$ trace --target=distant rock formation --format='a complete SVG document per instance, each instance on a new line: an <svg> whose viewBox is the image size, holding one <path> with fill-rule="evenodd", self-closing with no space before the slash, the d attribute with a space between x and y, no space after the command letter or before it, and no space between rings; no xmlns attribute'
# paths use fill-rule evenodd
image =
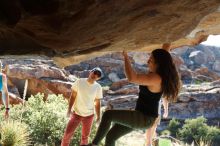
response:
<svg viewBox="0 0 220 146"><path fill-rule="evenodd" d="M22 97L24 85L24 81L28 79L29 84L27 92L27 97L31 95L40 92L44 93L45 95L52 94L63 94L65 98L69 98L71 91L71 84L75 81L75 77L87 77L90 69L99 66L104 71L104 77L99 81L103 86L104 99L102 101L102 105L109 109L134 109L139 90L137 85L131 84L125 79L122 57L120 53L112 53L90 60L88 60L77 65L68 66L64 69L59 68L48 58L30 57L33 59L22 58L24 59L17 59L1 58L5 66L7 64L6 71L9 81L9 88L10 92L19 97ZM204 45L199 45L193 48L191 47L185 47L176 49L171 53L174 59L175 64L179 70L183 84L182 90L176 103L170 104L169 117L170 118L174 117L179 119L192 118L204 115L203 116L209 119L219 119L220 117L219 111L220 105L220 72L216 71L214 63L220 60L220 48L203 46ZM147 68L146 64L149 54L145 53L131 53L129 53L130 58L133 65L138 72L146 72L148 68ZM201 59L194 59L199 54L195 53L192 58L192 52L198 51L204 55L199 56ZM203 58L206 58L209 61L204 61Z"/></svg>
<svg viewBox="0 0 220 146"><path fill-rule="evenodd" d="M202 45L199 45L195 47L188 47L178 48L172 51L172 56L176 65L179 70L183 84L182 91L177 102L170 104L170 109L169 118L174 117L180 119L191 118L195 118L199 116L203 116L209 119L219 119L220 115L218 112L220 105L220 72L216 71L213 65L220 60L220 48L214 47L210 47ZM82 68L89 70L94 67L98 66L104 70L105 77L99 82L105 86L109 84L109 88L105 90L104 95L103 105L105 105L107 109L134 109L137 98L138 90L138 85L130 84L125 78L123 70L123 62L120 54L116 53L112 53L107 55L83 62L77 65L67 66L69 67L64 68L73 74L77 74L80 77L85 77L85 73ZM149 54L141 53L130 53L134 67L140 72L147 72L146 64ZM114 72L115 75L121 79L113 82L110 75ZM192 57L192 52L195 52L198 51L203 54L203 56L198 54ZM200 57L200 59L195 59L195 57Z"/></svg>
<svg viewBox="0 0 220 146"><path fill-rule="evenodd" d="M15 59L3 58L2 61L5 66L5 72L8 78L9 90L15 96L22 98L23 96L24 88L25 84L25 80L28 80L28 85L26 97L29 97L30 95L34 95L40 92L45 94L45 98L49 94L63 94L65 98L69 98L71 91L71 85L75 80L76 78L67 73L65 70L59 68L54 64L53 64L52 60L48 60L48 58L43 58L35 57L31 56L32 59L27 59L25 56L25 59ZM10 96L12 101L10 102L13 103L17 103L15 99L11 98L14 96Z"/></svg>

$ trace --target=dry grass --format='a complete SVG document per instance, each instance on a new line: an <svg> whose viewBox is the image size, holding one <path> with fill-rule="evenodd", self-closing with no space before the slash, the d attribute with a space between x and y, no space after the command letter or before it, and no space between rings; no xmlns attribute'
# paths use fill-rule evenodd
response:
<svg viewBox="0 0 220 146"><path fill-rule="evenodd" d="M1 122L0 131L1 136L0 143L1 145L6 146L29 146L31 142L30 141L28 130L26 125L23 123L18 122L14 121L9 121L11 122Z"/></svg>

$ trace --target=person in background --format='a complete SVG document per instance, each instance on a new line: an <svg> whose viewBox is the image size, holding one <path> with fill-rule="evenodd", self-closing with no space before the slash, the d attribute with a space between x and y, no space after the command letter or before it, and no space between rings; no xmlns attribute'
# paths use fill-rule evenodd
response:
<svg viewBox="0 0 220 146"><path fill-rule="evenodd" d="M162 96L169 101L176 101L180 88L180 78L175 65L171 56L169 52L163 49L156 49L152 51L152 52L150 57L147 62L149 69L148 73L142 74L136 73L134 69L132 68L127 52L123 51L124 60L125 64L125 72L126 76L130 82L135 83L139 85L139 93L137 101L135 110L108 110L104 112L104 113L95 137L92 142L89 146L97 146L105 136L105 146L115 146L116 140L126 134L127 134L135 129L147 129L152 127L156 120L158 116L158 110L159 102ZM111 127L112 122L115 124Z"/></svg>
<svg viewBox="0 0 220 146"><path fill-rule="evenodd" d="M7 79L6 75L2 72L3 64L2 66L2 62L0 59L0 89L2 96L2 101L5 106L5 115L4 115L6 119L9 117L9 109L10 111L9 104L9 96L7 84Z"/></svg>
<svg viewBox="0 0 220 146"><path fill-rule="evenodd" d="M62 141L61 146L68 146L76 128L77 128L80 123L82 123L82 130L81 141L80 146L85 146L88 144L88 140L90 133L93 121L94 113L94 108L96 112L96 122L98 123L100 120L100 99L103 98L102 88L100 84L95 81L99 80L103 75L103 71L99 68L95 68L90 71L88 78L81 78L75 81L72 86L72 91L71 96L69 100L69 105L67 113L68 116L70 116L70 119L67 125ZM73 105L73 113L71 112L72 108Z"/></svg>

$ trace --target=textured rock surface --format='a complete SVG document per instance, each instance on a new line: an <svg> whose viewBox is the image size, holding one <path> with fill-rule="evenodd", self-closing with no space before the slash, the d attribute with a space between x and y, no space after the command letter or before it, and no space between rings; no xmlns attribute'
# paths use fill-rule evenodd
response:
<svg viewBox="0 0 220 146"><path fill-rule="evenodd" d="M133 1L121 0L114 1L112 0L60 0L49 0L45 1L41 0L0 0L0 54L45 54L54 58L59 65L65 65L79 62L86 59L111 51L120 51L125 48L128 50L151 50L161 46L165 42L172 42L172 47L187 45L194 45L206 39L209 34L220 34L220 12L219 8L220 4L220 0L194 0L190 1L182 0L175 1L175 0L168 1L164 0L131 0Z"/></svg>
<svg viewBox="0 0 220 146"><path fill-rule="evenodd" d="M170 104L170 108L169 119L174 117L182 120L188 118L195 118L199 116L203 116L210 120L212 124L216 125L219 120L220 115L218 111L219 111L220 103L219 101L220 97L220 72L216 72L214 67L214 63L220 60L220 49L216 47L210 47L202 45L198 45L194 47L188 47L178 48L172 51L171 53L175 63L179 69L179 70L183 83L182 93L181 93L177 102ZM107 55L83 62L79 64L66 67L66 70L68 70L73 74L78 73L78 76L85 77L85 73L93 67L98 66L103 69L105 76L100 82L109 87L104 93L104 97L103 104L109 109L113 108L116 109L134 109L136 101L138 97L138 85L130 84L125 78L124 80L123 62L120 54L113 53ZM137 52L128 54L134 59L132 61L135 69L143 72L147 70L145 65L150 54L136 53ZM113 71L121 80L114 82L108 77ZM190 56L191 53L197 51L205 55L201 56L195 56L200 58L195 60L195 57ZM161 130L164 126L162 123ZM86 71L82 71L84 67ZM208 61L202 61L204 60L210 60Z"/></svg>
<svg viewBox="0 0 220 146"><path fill-rule="evenodd" d="M73 74L79 77L86 77L92 68L98 66L104 71L104 78L98 82L109 88L104 88L104 97L103 104L115 108L123 109L124 108L133 109L135 105L135 101L137 100L138 86L130 83L125 79L123 68L123 62L121 54L117 53L112 53L107 55L83 62L79 64L66 67L66 71L57 67L51 60L47 58L30 56L31 59L24 58L19 60L7 58L1 58L4 65L7 64L6 68L6 72L10 81L9 82L11 92L15 93L15 95L22 96L23 92L25 78L29 80L29 84L27 92L28 96L40 92L47 94L55 93L56 94L64 94L65 97L69 97L70 93L70 89L72 81L68 71ZM187 47L176 49L172 52L175 64L180 67L179 69L182 79L185 84L182 90L182 92L177 103L170 105L170 116L180 118L178 119L193 118L202 115L210 119L213 118L219 118L220 116L218 112L220 105L219 99L220 95L219 84L220 77L219 72L213 72L214 68L213 69L214 62L220 60L219 53L220 55L220 49L213 47L206 47L202 45L198 45L193 48ZM146 66L142 63L147 62L149 54L137 53L130 53L131 60L136 70L144 72L146 71ZM198 65L195 59L189 56L195 51L199 51L205 55L201 57L200 61L206 58L215 58L215 60ZM191 62L191 64L187 64L187 62ZM110 75L114 74L114 76ZM210 53L203 53L208 52Z"/></svg>
<svg viewBox="0 0 220 146"><path fill-rule="evenodd" d="M28 80L28 85L26 98L27 97L31 96L29 95L34 95L40 92L45 94L45 98L49 94L63 94L65 98L69 98L71 91L71 85L74 81L75 80L74 76L69 75L66 71L57 67L50 59L42 57L26 56L28 58L19 59L1 58L3 64L7 64L5 68L5 73L7 74L9 86L9 90L13 93L16 94L11 96L12 103L18 103L13 99L17 96L18 97L22 97L23 95L24 90L25 80Z"/></svg>
<svg viewBox="0 0 220 146"><path fill-rule="evenodd" d="M170 118L174 117L178 119L195 118L199 116L203 116L209 119L213 119L218 118L220 117L220 115L218 111L220 110L220 101L219 103L220 95L220 87L218 83L218 85L214 85L211 83L203 83L205 84L195 85L186 85L184 86L181 94L179 95L178 100L176 103L171 103L169 107L169 118ZM123 109L125 108L130 109L134 109L135 103L137 99L138 89L138 87L133 85L125 85L114 91L110 90L109 90L105 96L105 100L109 102L105 104L107 105L111 104L112 108L119 109Z"/></svg>

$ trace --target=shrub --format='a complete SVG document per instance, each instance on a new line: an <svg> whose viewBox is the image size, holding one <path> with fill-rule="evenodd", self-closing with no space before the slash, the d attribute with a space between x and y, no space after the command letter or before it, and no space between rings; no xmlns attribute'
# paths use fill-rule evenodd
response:
<svg viewBox="0 0 220 146"><path fill-rule="evenodd" d="M169 122L168 129L170 131L171 135L172 136L176 137L179 129L181 128L181 125L179 121L174 118Z"/></svg>
<svg viewBox="0 0 220 146"><path fill-rule="evenodd" d="M21 105L15 105L10 111L10 118L14 120L20 120L28 125L28 129L30 133L31 141L32 139L32 144L37 145L51 145L49 146L55 145L60 146L61 140L63 136L68 120L66 116L67 108L68 104L66 100L65 101L62 95L55 96L57 95L49 95L46 102L42 99L44 99L44 94L42 94L38 93L38 94L29 98L24 107ZM80 140L81 136L81 130L82 129L78 128L77 129L72 140L71 146L79 145ZM91 138L95 133L96 129L93 125L93 128L91 132ZM2 109L1 113L2 115L4 111ZM22 120L21 117L21 113L22 115Z"/></svg>
<svg viewBox="0 0 220 146"><path fill-rule="evenodd" d="M1 122L0 131L1 138L0 139L0 145L7 146L26 146L30 145L30 141L28 129L26 124L20 122L12 121L8 122Z"/></svg>
<svg viewBox="0 0 220 146"><path fill-rule="evenodd" d="M25 122L28 126L29 124L29 130L31 134L32 141L35 143L53 145L60 144L60 140L63 134L64 129L66 125L67 121L66 115L67 103L63 98L61 95L55 96L57 95L50 95L48 96L48 100L44 102L44 94L39 94L30 97L23 108L22 105L18 105L11 109L11 117L16 120L17 119L21 119L21 113L22 115L22 122Z"/></svg>
<svg viewBox="0 0 220 146"><path fill-rule="evenodd" d="M206 119L203 117L199 117L195 119L189 119L185 120L185 125L184 123L183 128L179 130L179 134L178 134L181 140L182 140L188 143L192 143L194 140L196 143L200 143L198 142L202 140L201 139L205 140L208 130L208 127L206 123Z"/></svg>
<svg viewBox="0 0 220 146"><path fill-rule="evenodd" d="M161 136L162 135L170 136L171 134L172 133L168 130L164 130L161 132Z"/></svg>
<svg viewBox="0 0 220 146"><path fill-rule="evenodd" d="M208 130L206 138L207 141L211 141L212 145L214 146L218 146L220 143L220 129L219 129L215 127L211 126L207 128L209 129Z"/></svg>
<svg viewBox="0 0 220 146"><path fill-rule="evenodd" d="M199 117L195 119L189 119L185 120L185 123L181 129L180 126L180 122L176 121L178 120L172 119L170 122L168 128L171 132L171 134L176 133L176 137L177 137L183 141L183 142L181 145L187 146L189 144L193 145L204 146L211 146L209 145L215 146L219 146L220 140L220 129L216 127L210 126L209 127L206 123L207 120L203 117ZM188 144L184 144L184 143L188 143ZM174 136L175 138L175 135Z"/></svg>
<svg viewBox="0 0 220 146"><path fill-rule="evenodd" d="M216 135L213 139L212 144L212 146L219 146L220 142L220 135Z"/></svg>

